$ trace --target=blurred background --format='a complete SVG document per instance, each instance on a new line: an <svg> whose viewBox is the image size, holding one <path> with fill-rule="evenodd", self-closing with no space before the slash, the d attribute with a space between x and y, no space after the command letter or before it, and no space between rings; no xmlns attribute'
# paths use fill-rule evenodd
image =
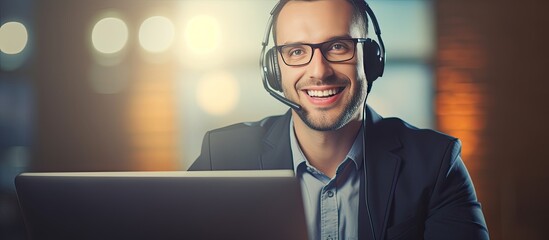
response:
<svg viewBox="0 0 549 240"><path fill-rule="evenodd" d="M256 121L269 115L283 114L288 108L269 96L262 88L258 59L265 27L275 0L185 0L178 1L118 0L73 1L69 0L0 0L0 239L25 239L25 229L18 209L13 180L18 173L28 171L145 171L186 170L199 154L203 135L207 130L242 121ZM379 21L388 54L385 76L375 83L368 103L383 115L399 117L420 128L432 128L460 138L463 144L463 158L471 174L481 201L492 239L547 239L549 235L543 230L548 212L546 187L548 159L544 150L549 119L547 69L547 22L542 1L369 0Z"/></svg>

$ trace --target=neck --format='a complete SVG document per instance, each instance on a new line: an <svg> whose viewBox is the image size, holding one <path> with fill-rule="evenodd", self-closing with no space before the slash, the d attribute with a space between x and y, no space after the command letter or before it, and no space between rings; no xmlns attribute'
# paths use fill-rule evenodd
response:
<svg viewBox="0 0 549 240"><path fill-rule="evenodd" d="M347 154L350 150L353 144L362 124L360 118L353 120L341 128L333 131L320 131L309 128L301 119L298 115L293 112L294 130L301 149L303 153L311 165L332 179L335 175L337 168L342 161L344 161Z"/></svg>

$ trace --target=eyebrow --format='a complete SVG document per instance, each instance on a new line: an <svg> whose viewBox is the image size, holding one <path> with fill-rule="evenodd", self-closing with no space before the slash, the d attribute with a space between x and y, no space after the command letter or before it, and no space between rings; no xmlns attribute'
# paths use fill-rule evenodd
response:
<svg viewBox="0 0 549 240"><path fill-rule="evenodd" d="M346 39L353 38L350 35L346 34L345 35L335 36L334 36L330 38L325 41L321 42L327 42L335 40ZM307 44L317 44L319 43L302 42L286 42L278 46L286 45L290 45Z"/></svg>

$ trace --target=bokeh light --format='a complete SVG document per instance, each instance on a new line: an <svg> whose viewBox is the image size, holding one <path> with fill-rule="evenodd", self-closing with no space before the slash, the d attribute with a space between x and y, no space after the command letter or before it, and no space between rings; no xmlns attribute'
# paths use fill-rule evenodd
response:
<svg viewBox="0 0 549 240"><path fill-rule="evenodd" d="M187 45L192 52L199 55L203 55L208 54L212 52L220 45L221 39L221 29L217 19L211 16L207 15L198 15L191 18L188 22L186 26L185 33L185 37Z"/></svg>
<svg viewBox="0 0 549 240"><path fill-rule="evenodd" d="M197 97L198 105L206 112L212 115L223 115L233 110L236 106L238 102L240 93L238 83L234 76L227 72L218 72L206 75L198 82L197 90Z"/></svg>
<svg viewBox="0 0 549 240"><path fill-rule="evenodd" d="M16 54L20 53L24 49L27 44L28 40L28 35L26 27L22 23L18 22L7 22L0 27L0 51L6 54Z"/></svg>
<svg viewBox="0 0 549 240"><path fill-rule="evenodd" d="M174 40L175 32L173 23L165 17L159 16L155 16L147 19L141 24L139 31L139 42L142 47L147 51L156 53L165 51L171 46Z"/></svg>
<svg viewBox="0 0 549 240"><path fill-rule="evenodd" d="M100 52L106 54L112 54L120 51L126 44L128 40L128 29L126 23L122 20L118 18L111 17L107 17L102 19L97 22L93 28L92 33L92 43L95 49Z"/></svg>

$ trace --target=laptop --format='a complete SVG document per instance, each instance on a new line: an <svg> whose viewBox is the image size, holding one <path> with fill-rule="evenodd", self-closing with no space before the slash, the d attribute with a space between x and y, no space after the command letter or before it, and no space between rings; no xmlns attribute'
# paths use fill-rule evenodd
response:
<svg viewBox="0 0 549 240"><path fill-rule="evenodd" d="M299 181L295 177L291 170L270 170L268 171L219 171L197 172L91 172L69 173L23 173L16 177L15 182L18 199L21 207L29 239L34 240L51 239L240 239L307 240L307 231Z"/></svg>

